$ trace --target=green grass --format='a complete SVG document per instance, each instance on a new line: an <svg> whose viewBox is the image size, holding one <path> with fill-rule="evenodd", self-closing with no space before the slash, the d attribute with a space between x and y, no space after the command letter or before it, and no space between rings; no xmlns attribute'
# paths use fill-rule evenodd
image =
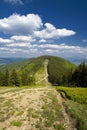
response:
<svg viewBox="0 0 87 130"><path fill-rule="evenodd" d="M0 97L0 102L6 101L5 100L5 98L4 97Z"/></svg>
<svg viewBox="0 0 87 130"><path fill-rule="evenodd" d="M76 121L76 128L79 130L86 130L87 128L87 88L75 88L61 87L57 87L57 91L58 91L63 95L61 96L65 98L65 96L67 100L65 100L65 104L67 113Z"/></svg>
<svg viewBox="0 0 87 130"><path fill-rule="evenodd" d="M19 110L17 114L17 116L22 116L24 112L23 110Z"/></svg>
<svg viewBox="0 0 87 130"><path fill-rule="evenodd" d="M22 122L20 121L16 121L14 119L11 123L11 125L15 126L20 127L22 126Z"/></svg>
<svg viewBox="0 0 87 130"><path fill-rule="evenodd" d="M58 121L61 122L62 122L63 118L62 111L61 112L61 107L58 103L58 100L55 94L54 94L51 92L53 91L47 93L47 94L50 101L50 102L46 100L42 100L44 101L44 105L42 107L43 113L42 111L41 118L42 116L45 120L44 124L46 128L48 128L53 127L54 123L56 126ZM63 124L59 124L62 126L63 126ZM56 121L56 125L55 123Z"/></svg>
<svg viewBox="0 0 87 130"><path fill-rule="evenodd" d="M29 108L27 111L27 114L29 121L34 111L34 109L33 108Z"/></svg>
<svg viewBox="0 0 87 130"><path fill-rule="evenodd" d="M65 93L65 95L67 98L82 104L87 104L87 88L76 88L62 87L57 87L57 90L61 92L59 93L63 93L61 94Z"/></svg>
<svg viewBox="0 0 87 130"><path fill-rule="evenodd" d="M54 126L55 130L65 130L62 125L58 124L55 124Z"/></svg>
<svg viewBox="0 0 87 130"><path fill-rule="evenodd" d="M77 102L72 101L68 100L68 102L67 100L65 104L67 108L67 112L71 115L70 116L76 120L77 125L76 126L78 130L86 130L87 128L87 105L77 103Z"/></svg>

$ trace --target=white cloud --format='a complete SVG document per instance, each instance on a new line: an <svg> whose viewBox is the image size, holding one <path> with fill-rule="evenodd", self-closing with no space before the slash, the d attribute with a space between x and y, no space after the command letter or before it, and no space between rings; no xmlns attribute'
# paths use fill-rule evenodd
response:
<svg viewBox="0 0 87 130"><path fill-rule="evenodd" d="M59 45L53 44L42 44L38 47L44 48L55 49L56 49L60 46Z"/></svg>
<svg viewBox="0 0 87 130"><path fill-rule="evenodd" d="M55 26L50 23L45 23L45 25L42 21L41 17L39 15L33 14L22 15L16 14L14 14L12 15L7 18L0 19L0 31L4 33L4 34L8 34L8 33L12 35L32 35L36 38L40 38L41 42L46 40L47 39L57 39L61 37L65 37L73 35L77 34L76 33L75 31L66 29L66 28L61 29L57 29Z"/></svg>
<svg viewBox="0 0 87 130"><path fill-rule="evenodd" d="M72 46L65 44L67 43L56 44L52 43L54 44L48 43L50 44L44 43L45 41L44 42L42 38L42 42L38 43L38 40L36 43L35 40L34 41L33 37L29 36L19 36L15 35L13 36L12 36L8 39L6 39L0 38L0 54L2 51L2 53L6 52L4 53L8 53L9 50L9 54L13 53L13 52L17 54L18 53L19 55L19 51L22 55L22 53L26 55L27 54L33 53L32 54L32 55L36 55L43 54L43 55L45 54L49 54L61 56L63 55L64 57L71 56L78 55L82 57L82 56L86 57L87 53L87 47L73 46L72 44Z"/></svg>
<svg viewBox="0 0 87 130"><path fill-rule="evenodd" d="M63 29L57 29L59 37L62 37L74 35L76 34L76 32L72 30L68 30L65 28Z"/></svg>
<svg viewBox="0 0 87 130"><path fill-rule="evenodd" d="M86 55L87 51L87 46L86 48L78 46L70 46L64 43L62 44L57 45L59 44L44 44L46 45L42 44L40 46L38 46L44 50L49 53L54 54L54 53L58 55L58 54L62 54L60 55L64 54L66 57L68 53L68 57L70 55L80 54L78 55Z"/></svg>
<svg viewBox="0 0 87 130"><path fill-rule="evenodd" d="M12 43L14 41L10 39L6 39L0 38L0 43Z"/></svg>
<svg viewBox="0 0 87 130"><path fill-rule="evenodd" d="M35 36L40 38L43 39L54 39L58 38L63 37L74 35L77 33L72 30L69 30L65 28L63 29L56 29L54 25L53 27L53 25L49 23L45 23L45 28L42 29L44 30L36 31L34 33Z"/></svg>
<svg viewBox="0 0 87 130"><path fill-rule="evenodd" d="M18 41L22 42L20 41L25 42L35 42L35 39L33 37L29 36L22 36L24 35L20 36L15 35L11 37L12 40L20 42Z"/></svg>
<svg viewBox="0 0 87 130"><path fill-rule="evenodd" d="M64 37L75 35L76 33L75 31L71 30L65 28L61 29L56 28L55 26L50 23L46 23L44 24L40 16L35 14L27 14L26 16L24 15L14 14L6 18L0 19L0 33L4 33L4 35L9 34L10 34L10 37L8 39L0 38L0 55L3 53L5 53L5 56L8 52L10 55L15 53L17 57L18 55L21 56L24 54L25 56L29 56L31 55L36 56L42 54L40 55L48 54L57 55L61 56L62 55L66 56L78 54L79 55L86 55L87 53L87 48L82 47L78 46L70 46L64 43L60 44L54 44L56 39L58 40L59 38Z"/></svg>
<svg viewBox="0 0 87 130"><path fill-rule="evenodd" d="M14 14L12 15L7 18L0 19L0 31L4 33L7 33L8 35L8 33L12 35L13 34L19 35L17 34L21 35L26 34L31 34L42 26L42 21L40 17L38 15L34 14L29 14L25 16L26 15L22 15L22 16L18 14Z"/></svg>
<svg viewBox="0 0 87 130"><path fill-rule="evenodd" d="M50 49L47 49L44 51L51 54L54 53L54 50Z"/></svg>
<svg viewBox="0 0 87 130"><path fill-rule="evenodd" d="M27 47L29 45L26 43L14 43L6 45L8 47Z"/></svg>
<svg viewBox="0 0 87 130"><path fill-rule="evenodd" d="M1 39L0 37L0 42L1 40L0 44L1 43L7 43L5 44L4 45L0 47L0 53L2 54L4 53L5 55L9 53L9 55L13 55L15 54L16 56L20 56L25 55L26 57L29 56L37 56L41 54L42 55L46 54L55 55L62 57L66 57L64 58L72 56L74 57L78 56L79 57L86 57L87 53L87 47L74 46L72 45L73 46L68 45L65 43L60 44L56 44L38 43L38 45L35 41L34 43L30 42L30 40L32 41L31 37L29 40L28 37L24 36L22 40L20 35L19 37L17 36L13 36L9 39ZM12 42L10 41L11 39L12 41Z"/></svg>
<svg viewBox="0 0 87 130"><path fill-rule="evenodd" d="M23 5L23 1L21 0L4 0L4 2L15 4L18 4Z"/></svg>
<svg viewBox="0 0 87 130"><path fill-rule="evenodd" d="M73 59L71 58L75 59L78 58L76 59L80 58L82 60L83 59L87 59L87 47L73 46L68 45L64 43L59 45L57 44L43 44L45 45L41 44L39 47L41 48L39 49L42 55L54 55L60 57L66 58L67 59L71 59L69 58Z"/></svg>
<svg viewBox="0 0 87 130"><path fill-rule="evenodd" d="M45 39L41 39L40 41L39 39L39 43L46 43L46 40Z"/></svg>

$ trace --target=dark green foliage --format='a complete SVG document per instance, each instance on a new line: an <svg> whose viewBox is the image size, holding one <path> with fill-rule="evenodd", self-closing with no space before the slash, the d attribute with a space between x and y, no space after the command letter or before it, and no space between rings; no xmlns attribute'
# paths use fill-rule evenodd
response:
<svg viewBox="0 0 87 130"><path fill-rule="evenodd" d="M0 86L4 86L4 73L0 71Z"/></svg>
<svg viewBox="0 0 87 130"><path fill-rule="evenodd" d="M87 64L86 66L85 62L84 62L80 64L72 75L72 80L73 84L74 84L78 87L87 87Z"/></svg>
<svg viewBox="0 0 87 130"><path fill-rule="evenodd" d="M69 79L70 73L74 70L76 66L68 61L65 60L61 58L55 57L49 57L48 72L49 76L49 80L52 84L57 85L64 85L69 84Z"/></svg>
<svg viewBox="0 0 87 130"><path fill-rule="evenodd" d="M20 86L20 79L16 71L15 72L15 68L11 73L10 82L12 86Z"/></svg>
<svg viewBox="0 0 87 130"><path fill-rule="evenodd" d="M28 84L28 73L27 72L23 72L21 75L21 82L23 86L27 86Z"/></svg>
<svg viewBox="0 0 87 130"><path fill-rule="evenodd" d="M0 72L0 86L20 86L21 85L26 86L31 85L35 85L35 80L34 76L30 76L27 72L24 72L20 75L19 71L18 73L15 69L13 70L9 73L9 71L7 70L4 72L6 73Z"/></svg>
<svg viewBox="0 0 87 130"><path fill-rule="evenodd" d="M13 85L14 86L20 86L20 84L26 86L26 85L30 85L35 84L35 74L42 68L45 61L46 59L48 62L48 67L47 65L48 73L48 79L53 85L74 86L87 87L87 66L84 62L82 63L77 67L73 64L71 62L67 61L62 58L57 57L53 56L43 56L36 58L31 58L33 59L23 61L10 64L6 65L4 65L0 66L0 70L2 70L2 72L0 72L0 85L3 86ZM16 70L15 72L12 70ZM15 78L16 80L16 81L14 80ZM10 78L10 82L9 80Z"/></svg>
<svg viewBox="0 0 87 130"><path fill-rule="evenodd" d="M34 76L29 76L28 79L28 85L35 85L35 80Z"/></svg>
<svg viewBox="0 0 87 130"><path fill-rule="evenodd" d="M67 73L69 73L71 68L72 68L72 71L75 67L76 66L67 61L61 58L53 56L40 56L42 57L34 58L27 60L19 62L9 64L0 66L0 70L2 70L3 74L2 74L1 75L0 79L3 80L3 76L4 75L5 75L4 78L4 85L7 86L8 86L8 82L7 84L8 79L10 78L10 83L9 84L15 86L20 86L20 84L24 86L29 85L35 84L35 75L42 67L43 69L43 67L45 60L48 60L48 72L49 76L48 78L51 83L55 85L64 85L68 83L68 78L67 78L69 74ZM9 78L6 78L7 77L6 74L7 76L9 71L9 77L8 75ZM3 81L1 82L1 86L3 85ZM15 72L12 70L16 70ZM6 70L8 70L8 71L7 73ZM16 78L16 82L15 80Z"/></svg>
<svg viewBox="0 0 87 130"><path fill-rule="evenodd" d="M3 80L3 85L5 86L9 86L10 84L10 75L8 70L8 68L5 72Z"/></svg>

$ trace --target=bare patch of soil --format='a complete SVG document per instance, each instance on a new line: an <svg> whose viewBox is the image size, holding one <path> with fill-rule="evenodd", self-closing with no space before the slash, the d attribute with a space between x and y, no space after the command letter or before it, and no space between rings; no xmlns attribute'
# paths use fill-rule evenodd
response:
<svg viewBox="0 0 87 130"><path fill-rule="evenodd" d="M66 112L64 107L62 98L59 93L58 94L54 88L47 87L49 88L45 87L44 88L26 89L21 89L18 91L8 91L8 92L3 90L3 93L0 93L0 130L57 130L74 130L74 127L69 117Z"/></svg>

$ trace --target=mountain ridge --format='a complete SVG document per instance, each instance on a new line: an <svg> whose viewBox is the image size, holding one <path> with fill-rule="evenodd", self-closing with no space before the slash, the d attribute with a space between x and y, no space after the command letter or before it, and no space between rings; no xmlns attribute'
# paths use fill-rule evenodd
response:
<svg viewBox="0 0 87 130"><path fill-rule="evenodd" d="M70 72L74 70L76 66L70 62L62 58L54 56L50 56L44 55L46 56L42 56L35 58L33 58L25 60L19 62L9 63L11 64L1 65L0 67L0 71L6 72L4 71L8 70L11 74L13 70L17 70L15 71L18 73L20 80L22 77L24 85L25 83L26 78L28 80L32 80L34 81L35 79L35 84L38 83L40 84L38 85L46 85L47 79L48 78L48 81L49 81L54 84L54 83L61 84L57 81L61 81L62 78L63 80L63 76L65 76L69 74ZM46 75L47 75L48 72L48 77ZM46 62L47 61L49 62ZM46 63L48 64L45 64ZM40 81L42 82L39 82Z"/></svg>
<svg viewBox="0 0 87 130"><path fill-rule="evenodd" d="M36 58L38 57L25 58L27 57L0 57L0 65L8 64L21 61L24 60ZM77 65L84 61L87 63L87 60L86 59L78 58L73 57L75 58L70 57L72 58L62 58L65 59L71 62L72 63ZM46 56L52 56L50 55L43 55ZM53 56L56 57L58 56ZM39 57L41 57L40 55Z"/></svg>
<svg viewBox="0 0 87 130"><path fill-rule="evenodd" d="M16 69L17 66L17 69L22 67L26 65L32 63L30 62L34 62L38 61L39 63L39 59L41 61L40 59L44 60L47 59L49 60L53 58L56 58L56 60L68 61L66 62L72 64L75 66L76 65L71 62L63 58L55 56L44 55L42 56L41 56L33 58L26 59L24 58L20 58L16 59L16 58L13 59L11 63L9 61L8 64L1 64L0 66L0 70L9 69ZM6 59L10 59L8 58L3 58ZM13 61L15 59L17 60ZM2 57L1 59L3 59Z"/></svg>

